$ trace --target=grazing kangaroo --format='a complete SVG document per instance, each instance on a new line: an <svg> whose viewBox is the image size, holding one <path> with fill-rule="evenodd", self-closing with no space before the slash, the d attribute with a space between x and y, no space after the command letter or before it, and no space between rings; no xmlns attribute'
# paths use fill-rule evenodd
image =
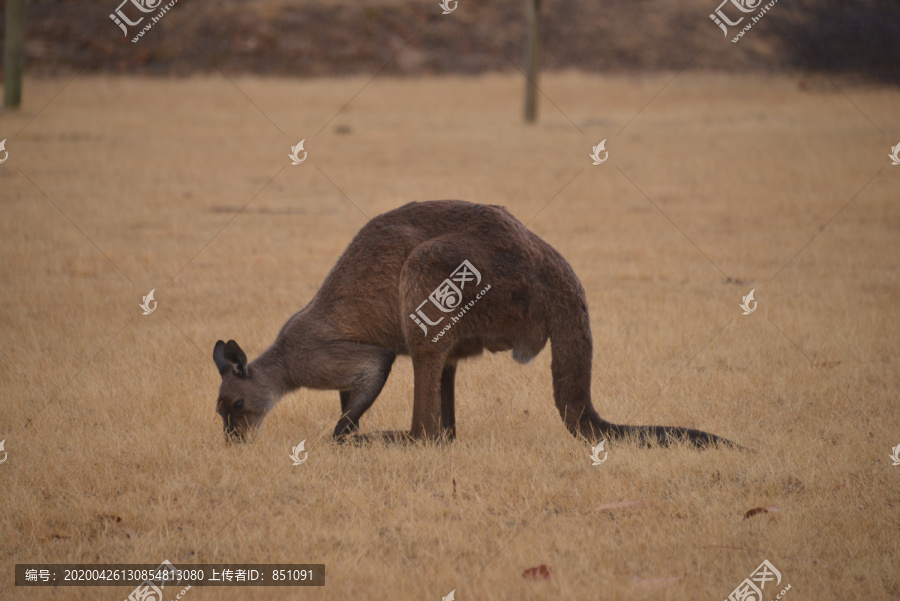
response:
<svg viewBox="0 0 900 601"><path fill-rule="evenodd" d="M415 376L412 422L410 432L384 432L376 435L392 441L456 438L454 380L459 360L483 353L511 350L513 359L527 363L551 341L554 402L569 431L590 441L634 435L642 442L684 440L699 446L731 442L706 432L678 427L621 425L607 422L596 413L591 401L592 340L585 291L570 265L559 253L501 207L449 200L411 203L374 218L360 230L334 266L309 304L286 321L272 345L251 363L235 341L217 341L212 356L222 378L217 404L228 440L242 441L258 430L265 416L284 394L302 387L339 390L341 416L334 430L335 439L370 438L358 434L360 419L380 394L397 354L410 355Z"/></svg>

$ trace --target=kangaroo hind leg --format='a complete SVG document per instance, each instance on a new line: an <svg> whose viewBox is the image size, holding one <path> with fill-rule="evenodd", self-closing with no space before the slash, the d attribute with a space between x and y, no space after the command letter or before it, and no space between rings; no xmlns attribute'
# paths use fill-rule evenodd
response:
<svg viewBox="0 0 900 601"><path fill-rule="evenodd" d="M441 376L440 388L441 404L441 421L442 435L449 440L456 439L455 408L455 386L456 364L451 362L447 362L444 367Z"/></svg>

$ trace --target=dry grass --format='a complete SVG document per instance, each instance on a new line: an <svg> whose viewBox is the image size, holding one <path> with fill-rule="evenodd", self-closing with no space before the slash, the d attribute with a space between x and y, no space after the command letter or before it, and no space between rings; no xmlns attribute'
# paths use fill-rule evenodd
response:
<svg viewBox="0 0 900 601"><path fill-rule="evenodd" d="M224 79L152 80L93 78L29 81L26 110L0 121L11 159L0 167L1 434L10 457L0 468L0 597L7 599L119 599L129 588L14 589L11 566L18 562L314 562L328 565L324 589L193 588L188 599L439 599L455 588L460 599L722 599L766 557L793 587L786 599L900 598L900 471L887 457L899 440L900 247L899 167L886 166L889 146L898 143L897 90L797 86L793 79L680 75L619 133L670 77L590 77L570 73L544 77L542 87L562 112L543 101L540 126L520 125L520 78L375 80L317 136L316 132L366 83L366 78L302 81L239 78L241 92ZM550 398L549 351L524 367L499 354L462 365L458 385L459 441L445 446L349 448L329 443L339 409L336 392L300 391L283 399L254 445L225 449L213 404L219 379L210 356L217 338L236 338L252 357L266 347L286 318L307 302L348 241L367 218L413 199L458 198L504 205L568 257L588 291L595 343L593 397L601 414L615 421L688 425L712 431L754 448L757 452L665 450L610 443L607 463L591 468L587 445L568 436ZM365 431L409 425L413 378L408 359L400 359L384 393L363 421ZM288 148L304 137L310 158L300 167L288 167ZM591 167L586 154L604 137L611 155L606 164ZM553 571L548 582L525 581L522 571L544 563ZM287 452L306 438L309 461L292 468ZM154 287L158 311L143 317L136 305ZM742 317L737 303L755 287L757 312ZM781 511L743 519L746 509L774 505ZM602 506L631 499L653 505L609 509Z"/></svg>

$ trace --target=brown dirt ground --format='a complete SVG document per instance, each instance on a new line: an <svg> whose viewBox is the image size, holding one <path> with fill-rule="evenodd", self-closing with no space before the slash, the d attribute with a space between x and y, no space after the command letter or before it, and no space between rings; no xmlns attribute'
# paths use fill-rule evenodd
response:
<svg viewBox="0 0 900 601"><path fill-rule="evenodd" d="M887 456L899 442L900 205L896 202L900 171L886 156L900 140L899 92L881 87L831 87L827 80L692 73L637 76L562 72L544 77L541 122L528 128L520 120L521 77L506 74L421 79L352 77L312 79L200 76L177 80L100 76L28 79L24 111L0 117L10 159L0 166L0 362L0 434L10 455L0 467L0 596L4 599L119 599L131 588L24 589L12 587L12 564L27 562L314 562L328 565L323 589L193 588L187 599L439 599L456 588L456 599L722 599L765 558L781 571L791 599L900 598L900 471ZM587 289L595 343L593 393L600 414L616 421L691 425L732 438L757 452L663 450L608 443L608 461L592 468L587 445L568 436L552 404L548 350L526 367L498 354L463 364L458 385L459 440L447 446L338 448L328 438L339 413L337 393L300 390L281 401L254 445L225 449L214 403L218 380L210 355L217 338L236 338L252 357L265 348L288 316L306 303L349 240L367 218L409 201L451 197L504 205L568 257ZM383 395L362 422L366 431L407 426L413 380L408 360L399 360ZM309 460L292 468L288 450L305 438ZM286 154L305 138L308 161L292 168ZM591 166L590 147L605 138L610 160ZM159 309L143 317L137 303L154 287ZM526 580L522 573L544 563L552 570L548 581ZM754 287L759 308L745 317L737 304ZM757 506L781 509L745 519L745 511Z"/></svg>

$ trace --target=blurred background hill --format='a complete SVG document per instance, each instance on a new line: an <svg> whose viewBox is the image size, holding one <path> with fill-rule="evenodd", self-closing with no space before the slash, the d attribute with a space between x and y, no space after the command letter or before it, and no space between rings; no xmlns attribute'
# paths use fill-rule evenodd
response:
<svg viewBox="0 0 900 601"><path fill-rule="evenodd" d="M82 2L41 0L28 3L26 69L29 74L58 75L75 72L181 75L215 71L309 77L382 72L393 75L472 74L513 70L523 62L525 38L525 3L521 0L460 0L457 12L443 17L436 1L371 0L341 1L227 0L215 3L180 0L152 30L134 44L109 19L120 0ZM553 70L572 68L592 72L679 70L687 65L689 70L777 72L818 70L878 82L900 83L900 3L895 0L782 0L736 44L725 38L708 17L720 4L715 0L545 0L542 9L542 67Z"/></svg>

